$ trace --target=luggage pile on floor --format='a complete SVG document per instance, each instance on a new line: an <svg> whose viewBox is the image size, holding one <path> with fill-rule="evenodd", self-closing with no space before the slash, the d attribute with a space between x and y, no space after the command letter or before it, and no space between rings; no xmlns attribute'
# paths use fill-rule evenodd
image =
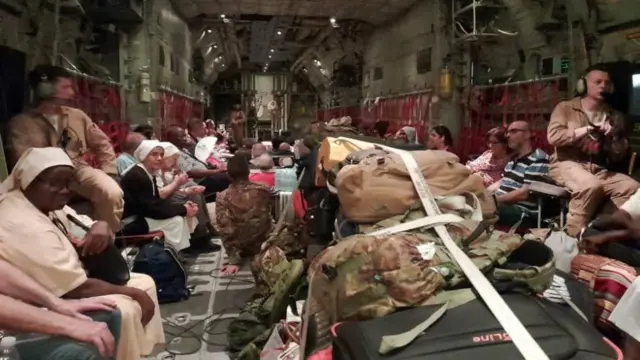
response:
<svg viewBox="0 0 640 360"><path fill-rule="evenodd" d="M523 239L519 234L494 230L496 207L492 197L485 195L482 179L463 166L454 154L438 151L416 151L412 155L433 196L430 204L438 209L436 214L423 207L424 199L432 195L417 193L405 155L354 141L328 138L323 143L318 156L318 167L340 204L334 242L311 261L305 272L305 261L295 260L272 241L265 251L255 273L269 290L255 311L247 310L254 322L237 323L247 334L249 327L255 336L253 342L243 350L244 359L257 359L270 336L286 336L281 352L292 342L294 351L316 360L329 358L346 360L423 358L444 359L473 357L477 359L514 358L545 360L535 352L546 354L548 359L621 359L618 348L604 340L583 313L591 312L592 298L584 286L556 272L552 250L539 241ZM497 291L509 310L516 315L528 338L521 333L512 340L503 319L483 300L487 293L474 288L476 283L460 263L460 256L466 257L490 282L491 291ZM304 288L308 290L302 324L293 325L284 321L287 305L300 299ZM555 303L541 296L554 292L570 305ZM553 282L567 284L567 292L550 289ZM515 347L516 339L527 345L525 349ZM448 234L451 240L442 239L442 226ZM274 349L263 349L262 355L270 354ZM300 276L306 272L306 283Z"/></svg>

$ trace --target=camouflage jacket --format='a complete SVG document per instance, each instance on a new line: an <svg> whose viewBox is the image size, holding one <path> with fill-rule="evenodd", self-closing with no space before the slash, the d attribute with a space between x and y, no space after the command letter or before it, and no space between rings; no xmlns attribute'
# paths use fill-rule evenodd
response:
<svg viewBox="0 0 640 360"><path fill-rule="evenodd" d="M272 203L271 190L264 185L245 182L230 185L228 189L216 195L216 229L219 233L228 256L230 264L237 264L244 258L253 256L259 253L261 245L272 230L273 223L271 213Z"/></svg>

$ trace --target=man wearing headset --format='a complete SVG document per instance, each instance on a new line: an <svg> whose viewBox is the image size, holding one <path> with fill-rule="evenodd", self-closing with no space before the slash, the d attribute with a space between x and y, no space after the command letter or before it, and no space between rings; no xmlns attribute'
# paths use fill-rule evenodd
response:
<svg viewBox="0 0 640 360"><path fill-rule="evenodd" d="M101 129L81 110L63 105L74 98L73 82L70 73L63 68L55 66L39 65L28 74L28 80L33 92L34 102L31 108L12 118L8 124L7 133L11 164L15 164L25 150L32 147L62 147L73 161L76 168L75 182L70 188L79 195L90 200L93 206L95 219L106 221L114 232L119 232L124 203L123 193L115 179L117 173L115 153L109 139ZM99 170L89 166L85 159L87 153L94 155L98 163Z"/></svg>
<svg viewBox="0 0 640 360"><path fill-rule="evenodd" d="M609 75L603 67L595 66L587 69L584 77L580 78L576 85L577 97L571 100L560 102L553 111L547 131L548 142L556 149L550 157L550 175L559 185L567 187L571 194L567 224L567 233L575 238L585 226L609 197L618 208L632 196L640 185L628 175L608 171L602 156L602 145L605 137L612 135L612 131L623 129L625 125L623 115L610 108L604 99L612 90L612 83Z"/></svg>

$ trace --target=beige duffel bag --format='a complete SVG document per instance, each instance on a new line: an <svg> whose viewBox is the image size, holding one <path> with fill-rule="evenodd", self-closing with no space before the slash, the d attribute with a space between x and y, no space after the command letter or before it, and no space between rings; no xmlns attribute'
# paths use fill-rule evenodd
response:
<svg viewBox="0 0 640 360"><path fill-rule="evenodd" d="M419 198L416 192L406 167L400 157L394 153L381 156L375 156L363 159L358 165L347 165L339 171L335 182L341 207L342 213L347 219L356 223L374 223L394 216L403 214L418 202ZM475 194L479 200L483 217L488 220L495 217L496 206L492 197L485 194L482 178L460 163L458 158L455 154L444 151L429 150L411 152L428 184L431 191L436 197L441 196L462 195L466 193Z"/></svg>

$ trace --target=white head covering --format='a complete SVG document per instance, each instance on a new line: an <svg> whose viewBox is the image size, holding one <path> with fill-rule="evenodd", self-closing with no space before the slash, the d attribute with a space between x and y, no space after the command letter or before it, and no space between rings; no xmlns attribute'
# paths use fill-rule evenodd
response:
<svg viewBox="0 0 640 360"><path fill-rule="evenodd" d="M139 162L143 162L147 157L152 150L159 147L162 148L161 142L157 140L143 140L138 147L134 152L134 156Z"/></svg>
<svg viewBox="0 0 640 360"><path fill-rule="evenodd" d="M418 143L417 134L416 128L407 126L400 129L407 137L408 143Z"/></svg>
<svg viewBox="0 0 640 360"><path fill-rule="evenodd" d="M180 151L176 146L169 142L160 142L160 145L163 147L164 151L164 157L165 159L179 154L181 152Z"/></svg>
<svg viewBox="0 0 640 360"><path fill-rule="evenodd" d="M24 152L16 164L8 178L0 185L0 195L4 194L10 191L18 189L24 190L35 180L37 176L47 169L57 166L68 166L73 168L74 166L70 158L61 148L55 147L48 147L46 148L29 148Z"/></svg>

